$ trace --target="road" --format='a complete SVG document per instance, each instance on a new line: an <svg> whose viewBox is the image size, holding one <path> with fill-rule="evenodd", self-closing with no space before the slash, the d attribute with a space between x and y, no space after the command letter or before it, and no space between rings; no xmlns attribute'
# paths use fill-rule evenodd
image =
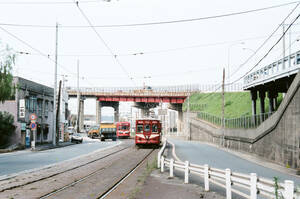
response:
<svg viewBox="0 0 300 199"><path fill-rule="evenodd" d="M174 143L176 147L176 153L179 158L183 161L188 160L193 163L201 165L207 164L215 168L224 169L229 168L233 171L243 173L256 173L260 176L273 179L274 176L278 177L281 181L286 180L293 180L296 184L300 185L300 177L294 176L284 173L280 172L276 170L265 167L244 159L228 152L224 151L220 149L206 144L198 142L191 142L178 140L174 139L169 139Z"/></svg>
<svg viewBox="0 0 300 199"><path fill-rule="evenodd" d="M291 175L269 168L260 165L242 158L238 156L220 149L216 147L206 144L198 142L192 141L184 141L176 139L168 138L168 140L175 144L176 154L181 161L189 160L192 163L202 165L207 164L211 167L222 169L230 168L233 171L246 174L255 173L259 176L271 179L275 176L279 178L279 181L290 180L294 181L295 187L300 186L300 177L295 176ZM191 183L198 184L201 186L204 186L203 179L196 176L192 175L190 181ZM212 186L211 190L225 196L225 192L224 189L217 186ZM175 175L183 178L183 173L176 170ZM241 197L233 193L233 198L237 199ZM259 198L264 198L260 196Z"/></svg>
<svg viewBox="0 0 300 199"><path fill-rule="evenodd" d="M40 151L33 152L29 150L4 154L0 154L0 179L8 175L25 171L30 170L37 169L49 165L72 159L108 147L113 146L121 142L118 141L116 142L107 141L105 142L100 142L95 140L91 140L87 138L83 142L82 144L78 144L72 145L65 147L48 150Z"/></svg>

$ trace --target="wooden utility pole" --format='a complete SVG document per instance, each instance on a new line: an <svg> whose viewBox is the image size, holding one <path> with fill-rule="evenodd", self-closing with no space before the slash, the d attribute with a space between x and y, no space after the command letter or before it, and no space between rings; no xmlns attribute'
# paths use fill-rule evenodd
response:
<svg viewBox="0 0 300 199"><path fill-rule="evenodd" d="M223 72L222 87L222 121L223 135L222 142L224 146L225 138L225 68L223 68Z"/></svg>

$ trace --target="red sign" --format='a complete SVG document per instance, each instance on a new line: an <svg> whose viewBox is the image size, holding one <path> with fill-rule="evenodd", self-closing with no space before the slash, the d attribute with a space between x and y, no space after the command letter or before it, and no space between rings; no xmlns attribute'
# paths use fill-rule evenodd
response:
<svg viewBox="0 0 300 199"><path fill-rule="evenodd" d="M31 120L36 120L37 118L36 114L32 113L31 115L30 113L30 120L33 121Z"/></svg>

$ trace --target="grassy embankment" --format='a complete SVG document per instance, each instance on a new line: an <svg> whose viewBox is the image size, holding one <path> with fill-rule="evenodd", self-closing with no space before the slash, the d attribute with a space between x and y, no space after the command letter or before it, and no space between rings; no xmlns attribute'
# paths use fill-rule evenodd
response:
<svg viewBox="0 0 300 199"><path fill-rule="evenodd" d="M249 116L252 114L251 105L251 97L250 92L226 92L225 95L225 118L235 118L243 116ZM193 111L199 112L199 111L211 114L220 117L222 116L222 97L221 93L196 93L190 96L190 110ZM267 97L265 99L265 107L267 113L269 109L269 101ZM257 114L261 113L260 112L260 107L259 103L261 102L257 98ZM278 105L282 100L282 94L278 94ZM183 106L185 112L187 108L187 99Z"/></svg>

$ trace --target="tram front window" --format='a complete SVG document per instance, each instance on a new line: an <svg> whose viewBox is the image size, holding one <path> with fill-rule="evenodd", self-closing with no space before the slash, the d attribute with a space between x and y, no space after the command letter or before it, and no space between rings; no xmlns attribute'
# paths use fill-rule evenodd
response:
<svg viewBox="0 0 300 199"><path fill-rule="evenodd" d="M158 128L156 124L153 124L152 127L152 132L158 133L156 132L158 132Z"/></svg>
<svg viewBox="0 0 300 199"><path fill-rule="evenodd" d="M150 125L148 124L147 123L144 127L144 131L147 132L151 131L150 130Z"/></svg>
<svg viewBox="0 0 300 199"><path fill-rule="evenodd" d="M143 125L137 125L137 133L143 133Z"/></svg>

